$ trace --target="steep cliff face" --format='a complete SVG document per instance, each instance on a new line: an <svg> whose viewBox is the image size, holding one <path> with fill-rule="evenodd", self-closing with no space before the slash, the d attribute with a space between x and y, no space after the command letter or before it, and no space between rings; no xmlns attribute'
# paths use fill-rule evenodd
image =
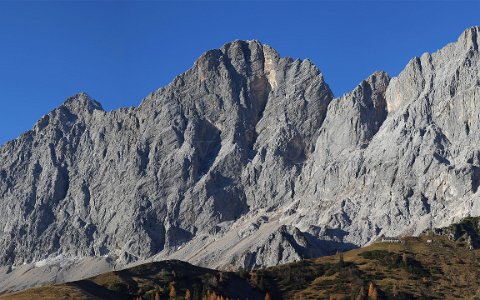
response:
<svg viewBox="0 0 480 300"><path fill-rule="evenodd" d="M323 228L342 229L333 233L336 239L362 245L368 242L372 237L380 234L395 235L407 232L417 234L429 226L443 226L462 216L480 214L477 192L479 183L478 154L479 149L478 140L479 129L478 111L480 80L478 42L479 27L474 27L465 31L456 42L432 54L425 53L419 58L412 59L398 77L391 80L383 97L377 100L381 114L369 114L368 121L377 124L383 122L381 126L366 126L360 121L362 114L349 108L342 109L338 118L345 117L345 123L355 124L356 129L348 131L341 130L331 134L327 125L334 103L339 105L344 99L333 101L329 108L319 141L326 146L317 145L314 157L320 164L313 163L313 170L303 176L307 183L302 202L303 209L311 212L311 218L306 221L298 220L298 226L306 227L311 224L319 224ZM334 155L328 156L335 144L334 139L341 145L333 151ZM356 97L355 91L346 98L352 97L352 107ZM345 134L349 135L348 142L342 140ZM366 97L365 104L373 102ZM363 143L357 143L358 140L367 140ZM386 85L381 85L380 92ZM319 207L312 211L312 206ZM362 88L363 82L356 91Z"/></svg>
<svg viewBox="0 0 480 300"><path fill-rule="evenodd" d="M407 232L418 233L429 226L440 226L465 215L480 215L480 205L475 200L480 182L479 109L479 27L465 30L458 41L436 52L413 59L399 76L391 79L384 72L376 72L343 97L335 99L319 70L309 61L281 58L275 50L256 41L236 41L202 55L191 69L175 78L172 83L146 97L139 107L107 112L86 94L77 94L39 121L32 130L0 148L0 206L6 217L0 219L0 264L5 265L36 261L60 254L73 257L108 256L119 263L155 258L178 258L212 267L231 268L255 268L328 253L336 249L363 245L380 234L395 235Z"/></svg>
<svg viewBox="0 0 480 300"><path fill-rule="evenodd" d="M0 221L4 230L1 236L0 255L2 264L19 264L62 253L77 257L111 255L124 262L144 259L160 251L174 249L200 233L207 233L215 229L219 223L233 221L253 209L279 206L290 201L294 195L291 189L303 163L311 153L315 139L325 117L327 106L333 97L320 72L311 62L282 58L272 49L255 41L238 41L225 45L222 49L209 51L198 59L192 69L177 77L171 84L147 97L138 108L105 112L97 102L82 93L70 98L62 106L40 120L32 130L1 149L1 204L8 217Z"/></svg>

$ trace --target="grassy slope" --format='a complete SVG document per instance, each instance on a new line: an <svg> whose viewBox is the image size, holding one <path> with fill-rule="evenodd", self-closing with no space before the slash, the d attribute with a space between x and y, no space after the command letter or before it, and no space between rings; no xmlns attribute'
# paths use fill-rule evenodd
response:
<svg viewBox="0 0 480 300"><path fill-rule="evenodd" d="M0 300L10 299L132 299L136 295L143 295L145 299L153 299L156 292L160 293L162 299L168 299L169 286L173 281L178 299L183 299L187 288L191 291L192 299L209 291L213 291L226 297L237 299L263 299L266 291L275 299L362 299L362 294L367 292L372 281L380 298L409 299L415 298L436 299L480 299L480 250L469 250L467 241L461 237L456 241L448 240L447 235L435 236L430 234L417 238L406 238L403 244L376 243L368 247L353 250L340 254L278 266L250 273L244 272L230 273L201 268L179 261L169 261L147 264L121 271L107 273L89 279L71 283L27 290L17 293L0 296ZM463 236L461 230L473 227L464 222L448 227L447 232L458 232L457 236ZM466 221L478 225L478 219L471 219Z"/></svg>
<svg viewBox="0 0 480 300"><path fill-rule="evenodd" d="M88 279L70 283L31 289L15 293L0 295L0 299L121 299L132 299L139 294L146 299L154 299L157 292L163 300L169 298L170 286L173 285L178 299L183 299L188 288L193 299L209 292L215 292L225 296L243 299L254 299L263 298L262 294L245 280L234 273L224 272L197 267L181 261L163 261L141 265L125 270L110 272Z"/></svg>
<svg viewBox="0 0 480 300"><path fill-rule="evenodd" d="M330 298L345 299L357 298L362 288L367 292L371 281L375 284L382 298L406 299L419 298L437 299L460 298L468 298L472 299L480 295L480 250L471 251L460 242L449 241L445 236L407 238L405 244L398 244L378 243L367 247L346 252L343 256L343 264L338 255L271 268L257 272L257 276L264 277L262 285L267 290L276 291L275 296L287 299L326 299ZM432 243L427 243L428 239L432 239Z"/></svg>

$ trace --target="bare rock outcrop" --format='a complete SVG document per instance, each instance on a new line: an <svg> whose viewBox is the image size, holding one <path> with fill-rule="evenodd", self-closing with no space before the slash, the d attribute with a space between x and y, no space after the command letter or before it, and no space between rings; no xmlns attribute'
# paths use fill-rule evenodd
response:
<svg viewBox="0 0 480 300"><path fill-rule="evenodd" d="M310 61L283 58L273 49L256 41L236 41L202 55L191 69L175 78L172 83L146 97L138 107L105 112L99 103L82 93L70 98L61 106L39 120L32 130L0 147L0 207L5 217L0 219L0 264L4 266L36 262L60 255L78 258L106 256L119 265L151 259L177 258L212 267L234 269L239 267L256 268L329 253L341 249L365 245L380 235L418 234L427 228L440 227L467 215L480 215L477 190L480 184L480 119L479 26L465 30L457 41L436 52L412 59L400 74L393 78L382 72L375 72L348 94L335 100L321 73Z"/></svg>

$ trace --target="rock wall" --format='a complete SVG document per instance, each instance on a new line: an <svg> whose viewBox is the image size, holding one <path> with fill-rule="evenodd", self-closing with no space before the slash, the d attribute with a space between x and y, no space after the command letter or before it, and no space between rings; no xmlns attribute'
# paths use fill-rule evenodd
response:
<svg viewBox="0 0 480 300"><path fill-rule="evenodd" d="M256 268L329 253L338 249L362 246L383 233L389 236L420 232L427 228L441 226L467 215L480 215L477 192L480 181L480 127L479 26L465 31L457 41L436 52L412 59L399 75L391 79L383 72L375 72L348 94L335 99L319 70L308 60L281 58L275 50L256 41L236 41L202 55L191 69L175 78L172 83L146 97L139 107L105 112L99 103L82 93L69 98L64 104L39 120L33 129L0 148L0 208L5 214L0 223L0 265L18 265L61 255L72 257L108 256L120 265L150 259L177 258L217 268Z"/></svg>

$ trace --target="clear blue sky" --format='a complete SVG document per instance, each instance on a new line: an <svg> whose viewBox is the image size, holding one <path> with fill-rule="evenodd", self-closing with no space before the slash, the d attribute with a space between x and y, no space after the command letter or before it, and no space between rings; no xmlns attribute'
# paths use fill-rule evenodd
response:
<svg viewBox="0 0 480 300"><path fill-rule="evenodd" d="M168 83L177 75L188 69L202 52L236 39L257 39L277 49L282 56L309 58L319 67L337 97L352 89L363 79L376 70L384 70L396 76L410 58L433 51L456 39L465 28L480 24L480 2L440 1L331 1L276 1L155 2L123 1L42 1L24 2L0 0L0 145L31 128L37 119L62 103L69 96L83 90L102 103L107 110L138 104L150 92Z"/></svg>

